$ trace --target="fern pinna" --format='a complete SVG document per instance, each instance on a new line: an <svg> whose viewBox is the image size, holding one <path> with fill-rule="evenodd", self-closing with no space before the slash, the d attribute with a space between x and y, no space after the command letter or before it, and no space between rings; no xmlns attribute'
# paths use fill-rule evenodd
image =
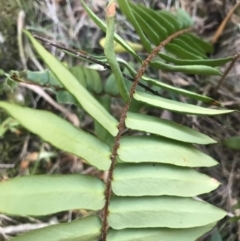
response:
<svg viewBox="0 0 240 241"><path fill-rule="evenodd" d="M208 167L218 164L214 159L197 149L193 144L206 145L216 143L214 139L185 126L153 116L129 111L130 106L133 99L142 106L146 105L183 114L208 116L230 113L231 110L202 107L162 97L158 92L152 91L148 85L210 104L219 104L212 98L169 85L143 75L148 66L162 70L205 75L222 75L217 67L232 60L232 57L214 60L208 59L206 54L212 51L212 46L195 35L192 19L180 8L175 14L163 10L157 11L123 0L118 1L120 9L134 27L148 56L144 62L121 37L114 32L116 1L110 0L106 12L106 23L99 19L82 0L82 4L88 14L102 30L106 32L106 41L104 47L105 56L99 57L97 62L112 69L112 78L104 82L99 81L99 77L87 78L90 69L68 69L54 57L26 30L25 33L60 85L68 96L66 103L71 100L95 120L95 136L74 126L65 120L54 114L46 111L32 109L1 101L0 106L30 131L38 135L44 140L62 150L84 158L89 164L108 173L106 184L96 177L85 175L42 175L19 177L0 183L0 212L12 215L47 215L64 210L81 209L91 210L88 217L65 224L59 224L26 233L11 239L16 241L25 240L82 240L91 241L95 240L112 241L154 240L169 241L177 240L188 241L195 240L213 228L218 220L225 216L226 212L205 202L194 199L198 195L209 192L217 188L219 184L217 180L195 171L193 167ZM123 60L116 58L114 51L114 39L143 66L137 72ZM110 111L111 98L107 95L116 96L120 94L124 102L120 119L114 118ZM138 135L123 135L126 129L138 131ZM65 102L63 96L56 87L55 92L61 102ZM122 73L119 64L128 70L128 75ZM31 75L33 80L41 85L35 75ZM83 56L77 54L78 57L90 59L89 55ZM95 97L100 93L104 93L106 97ZM38 74L27 71L25 75ZM9 75L10 80L16 80L13 75ZM134 81L130 86L128 80ZM137 88L140 83L142 88Z"/></svg>

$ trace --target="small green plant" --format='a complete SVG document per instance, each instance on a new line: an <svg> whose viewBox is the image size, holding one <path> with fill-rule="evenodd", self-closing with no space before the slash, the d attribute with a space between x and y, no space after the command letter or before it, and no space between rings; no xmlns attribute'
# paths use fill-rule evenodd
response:
<svg viewBox="0 0 240 241"><path fill-rule="evenodd" d="M83 158L91 165L109 173L105 184L96 177L85 175L42 175L19 177L0 183L0 211L10 215L47 215L57 212L75 209L83 209L95 211L94 215L65 224L59 224L26 233L11 239L17 241L26 240L30 241L45 240L83 240L90 241L100 239L104 241L162 240L167 241L193 241L212 229L218 221L225 216L226 212L205 202L194 199L195 196L212 191L218 187L218 181L194 170L193 167L208 167L218 164L215 160L197 149L193 144L207 145L217 142L211 138L194 130L167 120L144 114L129 111L133 99L142 106L146 105L183 114L209 116L229 113L233 111L214 108L206 108L161 97L159 93L148 87L150 85L209 104L218 104L214 99L172 86L143 75L149 65L161 70L206 75L221 75L218 66L232 60L232 57L223 59L211 60L205 55L212 50L212 46L191 33L193 27L192 19L181 9L175 15L166 11L155 11L125 0L117 1L122 12L132 24L139 36L144 47L149 53L147 59L143 61L126 42L114 32L116 2L111 0L106 11L106 24L102 21L81 1L89 15L106 34L106 40L104 48L105 56L97 58L101 65L112 69L113 75L103 84L93 70L95 77L87 78L90 70L85 68L69 69L52 56L29 32L25 32L39 55L51 71L39 73L30 72L12 73L8 76L15 81L24 75L40 84L45 84L40 77L45 76L49 85L55 87L55 92L59 101L79 105L95 120L95 136L78 128L56 115L47 111L37 110L1 101L0 106L23 126L43 139L60 149ZM129 64L116 58L114 51L114 40L120 44L143 65L137 73ZM112 99L107 95L116 96L120 94L124 104L119 122L112 116L109 107ZM141 131L142 135L123 135L126 128ZM93 56L79 53L78 56L91 60ZM105 93L106 97L96 99L93 94ZM119 66L121 64L127 69L128 75L122 73ZM131 86L126 82L126 78L134 81ZM102 210L101 215L97 215L98 210Z"/></svg>

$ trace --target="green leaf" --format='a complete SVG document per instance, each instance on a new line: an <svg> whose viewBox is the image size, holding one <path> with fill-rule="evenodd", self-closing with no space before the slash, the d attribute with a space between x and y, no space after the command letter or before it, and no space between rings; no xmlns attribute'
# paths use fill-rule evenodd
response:
<svg viewBox="0 0 240 241"><path fill-rule="evenodd" d="M186 44L189 44L187 45L191 47L190 48L188 47L189 50L193 51L193 53L195 53L200 56L204 59L206 59L207 58L204 50L198 45L194 42L192 40L191 35L185 34L183 34L179 36L178 35L177 39L180 40Z"/></svg>
<svg viewBox="0 0 240 241"><path fill-rule="evenodd" d="M233 58L234 57L230 57L218 59L206 59L196 60L178 59L174 58L169 55L167 55L162 53L158 53L159 57L160 57L166 61L171 62L177 65L205 65L213 67L217 67L223 65L228 62L230 62Z"/></svg>
<svg viewBox="0 0 240 241"><path fill-rule="evenodd" d="M209 103L218 102L213 99L207 96L201 95L194 92L189 91L184 89L175 87L162 82L162 81L157 80L144 76L143 75L142 79L147 82L155 86L159 86L161 88L170 92L171 92L183 95L184 96L186 96L196 100L199 100L205 103Z"/></svg>
<svg viewBox="0 0 240 241"><path fill-rule="evenodd" d="M87 87L87 83L86 78L84 74L84 69L86 69L80 66L74 66L69 69L70 71L75 77L79 82L80 84L86 88Z"/></svg>
<svg viewBox="0 0 240 241"><path fill-rule="evenodd" d="M116 2L111 1L110 0L106 10L106 17L107 25L106 34L106 38L104 46L104 52L109 65L115 77L117 84L119 92L121 96L125 103L129 100L129 94L126 86L125 83L119 64L117 61L116 55L114 51L114 36L115 26L116 12L115 8Z"/></svg>
<svg viewBox="0 0 240 241"><path fill-rule="evenodd" d="M190 36L190 37L192 41L193 42L194 42L200 47L201 47L205 54L206 53L212 53L213 51L213 47L210 43L203 40L194 34L192 33L186 33L184 34Z"/></svg>
<svg viewBox="0 0 240 241"><path fill-rule="evenodd" d="M135 30L139 36L143 45L148 52L151 52L151 45L147 38L146 37L142 30L142 28L139 24L135 18L134 14L133 14L131 9L127 0L118 0L118 3L121 10L121 12L123 12L134 27Z"/></svg>
<svg viewBox="0 0 240 241"><path fill-rule="evenodd" d="M144 102L150 105L160 108L172 111L177 112L188 114L199 115L216 115L225 114L233 112L233 110L221 110L206 108L190 104L188 104L168 99L157 96L150 94L142 92L136 91L133 98L139 101Z"/></svg>
<svg viewBox="0 0 240 241"><path fill-rule="evenodd" d="M218 230L217 230L212 234L211 241L222 241L222 238Z"/></svg>
<svg viewBox="0 0 240 241"><path fill-rule="evenodd" d="M157 46L159 45L161 41L162 41L168 37L168 33L164 25L163 25L161 21L161 25L157 20L158 14L154 11L149 8L143 7L143 5L139 4L135 5L130 3L130 5L134 13L134 15L139 23L144 22L146 23L146 26L148 26L148 29L143 26L145 25L141 25L141 26L146 33L146 34L151 41Z"/></svg>
<svg viewBox="0 0 240 241"><path fill-rule="evenodd" d="M141 138L138 136L127 136L121 138L120 145L118 152L119 157L122 162L134 163L145 162L145 163L150 162L171 164L179 166L191 167L212 166L218 164L214 159L200 151L192 145L168 139L162 137L152 136L141 136Z"/></svg>
<svg viewBox="0 0 240 241"><path fill-rule="evenodd" d="M228 138L223 141L223 144L229 148L233 149L234 150L240 150L240 136L236 136Z"/></svg>
<svg viewBox="0 0 240 241"><path fill-rule="evenodd" d="M126 126L131 129L136 130L144 131L150 133L155 134L172 139L184 142L202 144L209 144L216 143L216 141L209 137L192 129L178 124L172 121L167 120L151 116L134 113L128 112L127 115L126 122Z"/></svg>
<svg viewBox="0 0 240 241"><path fill-rule="evenodd" d="M216 68L210 67L212 66L200 65L175 65L167 64L163 62L159 61L152 61L149 65L159 69L164 70L176 72L179 72L191 74L212 75L221 75L221 72Z"/></svg>
<svg viewBox="0 0 240 241"><path fill-rule="evenodd" d="M187 28L193 25L194 23L194 22L187 12L182 9L178 8L176 12L177 19L178 18L180 19L178 20L184 23L184 28Z"/></svg>
<svg viewBox="0 0 240 241"><path fill-rule="evenodd" d="M84 72L87 84L87 89L94 93L100 94L101 93L103 88L102 83L102 81L99 74L96 70L86 68L82 68L83 72Z"/></svg>
<svg viewBox="0 0 240 241"><path fill-rule="evenodd" d="M45 215L67 210L76 209L83 209L98 210L102 208L104 204L104 184L98 179L94 177L85 175L81 175L58 175L54 176L46 175L29 176L19 177L0 182L0 212L1 212L13 215Z"/></svg>
<svg viewBox="0 0 240 241"><path fill-rule="evenodd" d="M136 228L155 228L159 227L176 228L189 228L207 225L222 219L226 214L226 212L205 202L197 201L191 198L183 198L167 196L163 196L159 197L115 197L111 199L109 210L109 224L113 229Z"/></svg>
<svg viewBox="0 0 240 241"><path fill-rule="evenodd" d="M111 95L115 96L119 95L119 92L115 78L116 77L112 74L110 74L105 83L104 88L104 92Z"/></svg>
<svg viewBox="0 0 240 241"><path fill-rule="evenodd" d="M158 240L165 241L191 241L195 240L212 229L215 225L215 223L195 228L181 229L157 228L137 229L110 230L110 231L108 235L107 241L147 241L145 240L152 241L160 241Z"/></svg>
<svg viewBox="0 0 240 241"><path fill-rule="evenodd" d="M171 165L159 164L153 164L151 163L147 164L143 163L141 164L120 164L116 165L114 172L114 177L112 185L113 191L117 196L154 196L165 195L185 197L193 197L205 193L207 193L215 189L220 185L218 181L203 174L199 173L192 169L188 168L179 167Z"/></svg>
<svg viewBox="0 0 240 241"><path fill-rule="evenodd" d="M77 101L69 92L64 90L59 90L61 91L57 91L56 94L56 98L58 102L58 103L67 104L73 104L77 106L78 106L78 102Z"/></svg>
<svg viewBox="0 0 240 241"><path fill-rule="evenodd" d="M175 32L176 32L184 28L184 26L182 22L180 21L179 20L176 16L177 15L172 14L170 11L164 10L160 10L156 12L163 17L174 26L174 28Z"/></svg>
<svg viewBox="0 0 240 241"><path fill-rule="evenodd" d="M101 233L101 222L99 218L95 216L90 216L85 218L76 220L69 223L59 224L46 227L30 231L13 238L11 238L11 241L48 241L90 241L97 240Z"/></svg>
<svg viewBox="0 0 240 241"><path fill-rule="evenodd" d="M40 85L49 85L49 87L53 86L54 87L63 87L63 86L58 80L52 72L48 70L40 71L29 71L29 70L27 71L25 73L25 71L18 73L20 74L20 78L27 78L27 80L30 80Z"/></svg>
<svg viewBox="0 0 240 241"><path fill-rule="evenodd" d="M158 34L156 34L156 33L150 24L147 19L143 19L141 15L140 15L135 11L133 11L134 15L134 16L136 20L139 24L140 26L143 30L146 35L150 40L153 43L157 46L160 42L160 40ZM143 43L142 43L143 45L145 44Z"/></svg>
<svg viewBox="0 0 240 241"><path fill-rule="evenodd" d="M116 119L106 111L98 101L80 84L67 68L63 65L53 56L36 40L34 38L29 32L25 31L26 34L31 41L37 51L42 58L59 80L64 86L77 100L88 113L94 118L98 120L98 122L114 136L118 133L117 125L118 123Z"/></svg>
<svg viewBox="0 0 240 241"><path fill-rule="evenodd" d="M44 140L51 143L58 148L86 159L87 162L96 167L102 170L108 170L110 166L110 149L107 145L90 134L79 129L78 129L65 120L47 111L37 110L3 102L0 102L0 107L4 109L13 117L17 120L26 128L30 131L40 136Z"/></svg>
<svg viewBox="0 0 240 241"><path fill-rule="evenodd" d="M180 58L185 59L191 59L195 60L202 59L202 57L200 56L198 56L186 50L184 47L177 44L174 44L173 42L169 42L171 43L168 43L165 47L166 50L171 53Z"/></svg>
<svg viewBox="0 0 240 241"><path fill-rule="evenodd" d="M98 123L95 119L94 123L94 127L95 133L98 138L106 143L110 146L113 145L114 141L114 138ZM107 111L110 111L111 107L111 97L110 97L107 95L102 95L104 96L100 96L99 99L100 103L105 107Z"/></svg>
<svg viewBox="0 0 240 241"><path fill-rule="evenodd" d="M154 22L152 19L153 28L155 31L159 36L160 39L161 37L160 35L164 35L163 39L174 33L175 31L174 25L173 25L163 16L156 11L152 9L145 7L141 4L132 4L130 3L131 8L138 12L141 17L143 14L149 18L151 17L151 18L155 20ZM159 41L158 45L160 43Z"/></svg>
<svg viewBox="0 0 240 241"><path fill-rule="evenodd" d="M92 12L90 8L85 4L83 0L81 0L82 5L85 10L88 14L90 18L94 21L99 28L106 33L106 23L105 23L96 15ZM116 42L117 42L125 49L131 54L140 62L142 62L141 58L137 55L130 45L118 35L119 34L114 33L114 38ZM118 1L118 2L120 6L120 1Z"/></svg>
<svg viewBox="0 0 240 241"><path fill-rule="evenodd" d="M187 37L184 37L184 35L180 35L178 38L174 38L171 42L171 44L174 44L178 46L187 52L190 57L190 52L194 59L198 59L202 58L205 59L207 58L205 54L197 48L194 48L194 44L191 44L191 40L190 42L189 39L186 40Z"/></svg>

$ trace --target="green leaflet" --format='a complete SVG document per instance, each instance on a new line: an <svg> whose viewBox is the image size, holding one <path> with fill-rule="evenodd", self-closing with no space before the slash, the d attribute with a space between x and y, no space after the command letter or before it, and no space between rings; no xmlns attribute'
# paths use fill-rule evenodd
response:
<svg viewBox="0 0 240 241"><path fill-rule="evenodd" d="M152 66L159 69L164 70L178 72L186 73L191 74L211 75L221 75L222 73L216 68L210 67L212 66L200 65L173 65L167 64L163 62L159 61L153 61L149 64Z"/></svg>
<svg viewBox="0 0 240 241"><path fill-rule="evenodd" d="M203 226L217 221L223 218L226 214L226 212L205 202L197 201L191 198L183 198L167 196L162 196L160 197L113 197L110 203L109 212L109 224L113 229L136 228L155 228L159 227L176 228L189 228Z"/></svg>
<svg viewBox="0 0 240 241"><path fill-rule="evenodd" d="M136 91L134 95L134 98L139 101L144 102L150 105L160 108L172 111L177 112L188 114L199 115L217 115L229 113L233 112L233 110L221 110L206 108L190 104L188 104L168 99L157 96L150 94L142 92Z"/></svg>
<svg viewBox="0 0 240 241"><path fill-rule="evenodd" d="M151 17L155 20L153 23L157 22L156 26L154 23L154 28L156 33L158 33L158 35L162 35L161 34L165 36L165 38L170 35L176 32L173 24L166 19L165 17L160 14L161 13L153 10L154 9L144 7L142 4L130 4L131 8L133 9L140 14L140 15L144 13L144 15Z"/></svg>
<svg viewBox="0 0 240 241"><path fill-rule="evenodd" d="M203 40L195 35L196 34L191 33L187 33L184 35L187 35L191 37L192 41L193 42L194 42L199 46L201 47L205 54L206 53L212 53L213 51L213 47L210 43Z"/></svg>
<svg viewBox="0 0 240 241"><path fill-rule="evenodd" d="M131 22L140 38L143 45L145 49L149 52L151 52L151 45L150 43L143 32L141 27L136 20L134 15L133 14L131 9L127 0L118 0L118 3L121 10L126 16L129 21Z"/></svg>
<svg viewBox="0 0 240 241"><path fill-rule="evenodd" d="M127 115L126 122L126 126L131 129L143 131L150 133L155 134L172 139L184 142L202 144L207 144L216 143L216 141L209 137L192 129L178 124L172 121L167 120L151 116L140 114L128 112Z"/></svg>
<svg viewBox="0 0 240 241"><path fill-rule="evenodd" d="M158 80L153 79L145 76L143 76L142 79L147 82L153 85L158 86L162 89L167 90L167 91L183 95L196 100L199 100L205 103L218 103L218 102L211 98L207 96L201 95L194 92L189 91L184 89L175 87L171 85L169 85Z"/></svg>
<svg viewBox="0 0 240 241"><path fill-rule="evenodd" d="M4 109L14 118L18 121L26 128L30 131L40 136L44 140L52 144L58 148L67 152L74 154L83 158L90 164L102 170L108 170L110 166L110 149L107 145L90 134L78 129L65 120L50 112L41 110L37 110L8 103L4 102L0 102L0 107Z"/></svg>
<svg viewBox="0 0 240 241"><path fill-rule="evenodd" d="M138 14L138 13L133 10L134 16L136 20L139 24L150 41L156 45L156 46L160 43L158 34L156 34L156 33L152 27L149 23L147 19L143 19L141 15ZM142 44L144 45L143 41Z"/></svg>
<svg viewBox="0 0 240 241"><path fill-rule="evenodd" d="M98 119L98 122L114 136L118 133L117 126L118 123L116 119L106 111L98 101L80 84L67 68L66 68L53 56L37 41L33 37L29 32L25 31L26 34L31 41L37 51L42 58L59 80L65 87L77 100L82 106L93 118Z"/></svg>
<svg viewBox="0 0 240 241"><path fill-rule="evenodd" d="M146 163L140 163L138 164L117 164L114 171L114 177L112 185L113 192L118 196L156 196L165 195L185 197L191 197L210 192L215 189L219 186L219 182L216 180L203 174L199 173L192 169L188 168L179 167L171 165Z"/></svg>
<svg viewBox="0 0 240 241"><path fill-rule="evenodd" d="M180 36L174 39L169 43L174 44L181 48L193 56L193 58L201 58L206 59L206 55L200 51L199 52L198 48L194 48L194 44L191 44L191 41L186 41L186 37L183 36L185 35L180 35Z"/></svg>
<svg viewBox="0 0 240 241"><path fill-rule="evenodd" d="M118 87L119 92L125 103L129 100L129 94L125 84L123 76L118 63L116 57L114 50L114 37L115 19L116 15L115 11L115 1L110 1L107 7L106 13L107 25L106 34L106 38L104 46L104 52L113 73L115 77ZM113 10L114 8L114 14L113 12L112 14Z"/></svg>
<svg viewBox="0 0 240 241"><path fill-rule="evenodd" d="M229 62L234 58L232 57L225 58L219 59L205 59L197 60L177 59L168 55L162 53L158 53L159 57L160 57L166 61L173 63L177 65L204 65L213 67L217 67L223 65L228 62Z"/></svg>
<svg viewBox="0 0 240 241"><path fill-rule="evenodd" d="M87 89L92 92L95 93L99 94L101 93L103 88L102 81L98 72L92 69L84 68L79 67L81 66L75 66L81 69L79 70L82 70L85 76L85 81L87 85Z"/></svg>
<svg viewBox="0 0 240 241"><path fill-rule="evenodd" d="M173 43L174 42L169 42L171 43L168 43L165 47L166 50L171 53L180 58L185 59L189 59L198 60L203 58L200 56L198 56L184 49L183 47Z"/></svg>
<svg viewBox="0 0 240 241"><path fill-rule="evenodd" d="M186 28L190 26L193 26L194 22L190 16L189 16L187 12L182 9L178 8L176 12L176 15L178 19L179 17L179 21L183 22L184 28Z"/></svg>
<svg viewBox="0 0 240 241"><path fill-rule="evenodd" d="M100 236L101 230L101 220L96 216L90 216L85 218L76 220L69 223L59 224L46 227L30 231L13 238L11 238L11 241L80 241L78 240L85 241L91 241L96 240Z"/></svg>
<svg viewBox="0 0 240 241"><path fill-rule="evenodd" d="M86 88L87 86L87 78L84 74L84 70L82 69L86 69L80 66L74 66L69 69L70 71L80 83L80 84Z"/></svg>
<svg viewBox="0 0 240 241"><path fill-rule="evenodd" d="M76 209L83 209L98 210L102 208L104 204L104 184L97 178L85 175L81 175L42 175L18 177L0 183L0 212L1 212L13 215L45 215L67 210Z"/></svg>
<svg viewBox="0 0 240 241"><path fill-rule="evenodd" d="M182 21L178 21L180 20L176 17L177 16L173 14L169 11L165 10L161 10L157 11L157 13L163 16L167 21L171 23L174 27L175 32L177 32L179 30L183 29L185 27Z"/></svg>
<svg viewBox="0 0 240 241"><path fill-rule="evenodd" d="M58 102L58 103L65 104L73 104L77 106L79 106L78 102L77 101L68 91L64 90L59 90L61 91L57 91L56 94L56 98Z"/></svg>
<svg viewBox="0 0 240 241"><path fill-rule="evenodd" d="M182 229L157 228L135 229L112 230L109 232L107 241L160 241L158 240L165 241L191 241L195 240L211 230L216 224L214 223L208 225L194 228Z"/></svg>
<svg viewBox="0 0 240 241"><path fill-rule="evenodd" d="M94 124L94 130L97 137L101 140L106 143L110 146L114 143L114 138L99 124L95 119ZM111 97L107 95L102 95L104 96L99 96L99 101L104 107L107 111L110 111L111 105Z"/></svg>
<svg viewBox="0 0 240 241"><path fill-rule="evenodd" d="M29 71L24 71L19 73L19 77L22 78L33 81L33 82L38 84L41 85L49 85L50 88L52 86L57 87L63 87L63 86L54 75L51 71L47 70L41 71L31 71L27 70Z"/></svg>
<svg viewBox="0 0 240 241"><path fill-rule="evenodd" d="M213 103L217 104L218 102L215 100L207 96L201 95L194 92L189 91L184 89L175 87L171 85L169 85L158 80L153 79L146 76L142 76L142 79L147 82L151 84L159 87L170 92L181 94L181 95L189 97L193 99L199 100L205 103ZM130 75L134 77L136 75L136 71L125 61L121 59L117 60L129 70ZM110 80L112 81L107 80L106 86L107 84L107 82L109 86L108 90L109 89L112 87L112 92L111 90L110 94L116 93L114 91L116 88L113 82L115 80ZM110 82L109 84L108 81ZM107 90L106 88L105 91Z"/></svg>
<svg viewBox="0 0 240 241"><path fill-rule="evenodd" d="M176 141L161 137L150 135L152 136L141 136L141 138L138 136L130 136L122 137L120 141L120 146L118 150L118 154L121 161L125 163L141 163L139 162L148 163L150 162L171 164L179 166L191 167L212 166L218 164L214 159L200 151L192 145Z"/></svg>
<svg viewBox="0 0 240 241"><path fill-rule="evenodd" d="M85 4L83 0L81 0L83 7L88 14L89 16L96 24L102 31L106 32L106 24L92 12L90 8ZM121 38L118 34L114 33L114 37L115 41L119 43L125 49L131 54L140 62L142 62L142 60L141 59L129 45L126 41ZM120 1L123 1L121 0L117 2L119 3L120 6Z"/></svg>

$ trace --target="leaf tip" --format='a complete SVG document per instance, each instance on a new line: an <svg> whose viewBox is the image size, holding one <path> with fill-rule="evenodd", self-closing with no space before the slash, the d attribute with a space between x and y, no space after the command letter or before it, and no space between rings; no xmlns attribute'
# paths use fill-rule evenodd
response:
<svg viewBox="0 0 240 241"><path fill-rule="evenodd" d="M109 18L115 17L116 13L116 4L115 0L114 1L110 1L107 7L106 12L106 17Z"/></svg>

